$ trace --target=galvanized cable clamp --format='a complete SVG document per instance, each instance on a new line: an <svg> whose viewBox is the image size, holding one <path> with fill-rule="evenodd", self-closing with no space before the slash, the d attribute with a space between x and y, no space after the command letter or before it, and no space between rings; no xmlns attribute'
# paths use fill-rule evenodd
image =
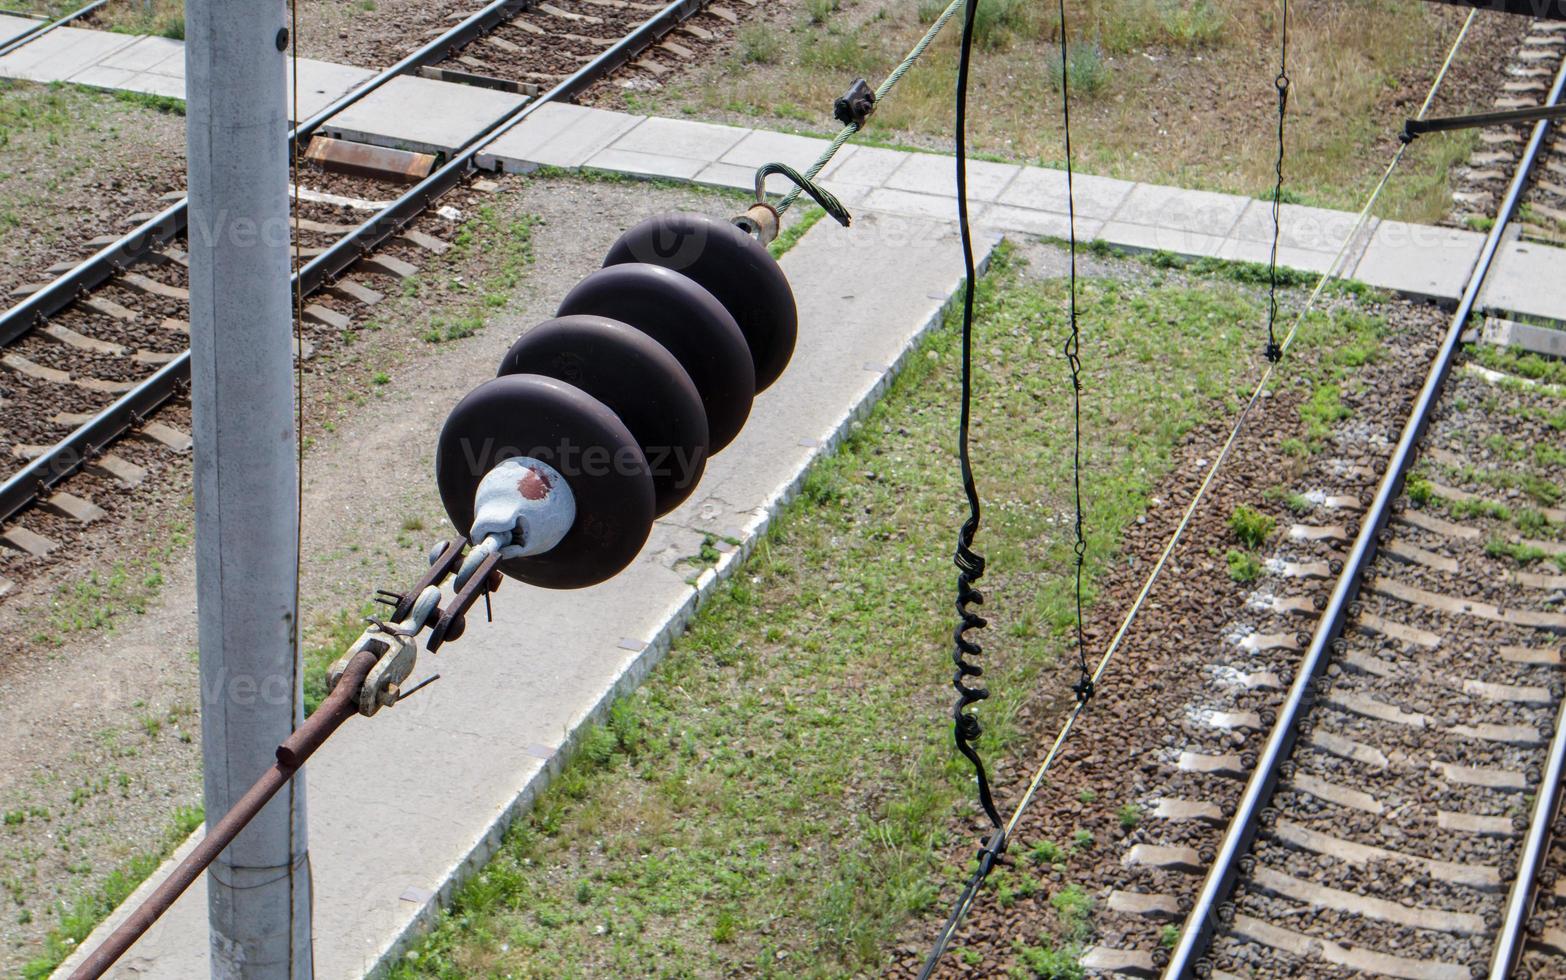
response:
<svg viewBox="0 0 1566 980"><path fill-rule="evenodd" d="M873 112L876 106L875 94L863 77L854 81L844 95L835 100L833 110L834 117L846 126L853 126L857 129L862 129L867 119Z"/></svg>

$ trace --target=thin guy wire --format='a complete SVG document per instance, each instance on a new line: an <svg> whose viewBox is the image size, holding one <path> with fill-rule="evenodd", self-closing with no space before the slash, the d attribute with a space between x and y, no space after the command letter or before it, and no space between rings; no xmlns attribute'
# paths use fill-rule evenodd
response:
<svg viewBox="0 0 1566 980"><path fill-rule="evenodd" d="M903 60L880 85L874 93L874 101L877 106L908 71L929 46L959 8L963 6L965 0L952 0ZM851 123L844 127L805 173L807 180L813 181L841 148L860 128L859 124ZM790 189L775 208L780 215L793 205L801 193L801 189L797 186Z"/></svg>
<svg viewBox="0 0 1566 980"><path fill-rule="evenodd" d="M1110 661L1126 635L1220 468L1236 441L1246 419L1270 380L1277 365L1269 363L1250 399L1244 407L1219 456L1214 461L1130 609L1092 674L1095 684L1102 678ZM1370 212L1402 158L1409 144L1401 144L1365 203L1326 272L1321 276L1294 322L1282 346L1285 353L1290 348L1304 319L1313 308L1328 283L1338 275L1338 267L1367 220ZM1002 842L1008 841L1085 708L1079 700L1067 718L1007 823ZM979 868L970 879L937 939L920 979L929 977L975 898L989 867L982 859ZM1424 118L1473 22L1476 11L1470 11L1415 118Z"/></svg>
<svg viewBox="0 0 1566 980"><path fill-rule="evenodd" d="M293 665L295 673L294 682L290 684L291 722L300 715L299 696L301 688L297 678L299 633L300 581L302 570L304 427L303 322L304 290L302 279L298 274L302 262L299 202L299 41L297 0L290 0L290 54L292 89L290 167L293 231L292 279L295 283L294 324L295 349L291 352L294 361L296 397L296 543L294 584ZM289 802L289 847L291 856L295 848L293 815L297 804L295 779L288 782ZM290 909L294 904L294 874L289 872ZM292 950L294 930L290 927L290 973L294 959ZM313 881L307 853L304 860L308 880ZM313 944L309 951L312 975L314 971ZM309 897L313 906L313 887Z"/></svg>

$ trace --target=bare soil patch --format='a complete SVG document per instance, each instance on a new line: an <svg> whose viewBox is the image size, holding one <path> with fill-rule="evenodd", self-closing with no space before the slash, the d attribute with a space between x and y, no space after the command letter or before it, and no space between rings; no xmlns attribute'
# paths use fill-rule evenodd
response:
<svg viewBox="0 0 1566 980"><path fill-rule="evenodd" d="M48 278L43 270L57 262L88 255L87 242L98 235L124 233L129 215L161 209L160 194L184 188L184 117L110 94L66 86L0 80L0 271L0 298L19 286Z"/></svg>

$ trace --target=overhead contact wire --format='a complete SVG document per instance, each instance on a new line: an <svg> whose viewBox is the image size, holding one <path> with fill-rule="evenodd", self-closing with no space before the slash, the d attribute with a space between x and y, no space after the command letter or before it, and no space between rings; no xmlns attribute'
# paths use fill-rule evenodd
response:
<svg viewBox="0 0 1566 980"><path fill-rule="evenodd" d="M1219 453L1214 460L1130 608L1093 671L1092 680L1095 686L1099 683L1142 608L1225 460L1232 450L1253 408L1260 400L1279 363L1269 363ZM1280 346L1283 354L1290 349L1303 322L1315 306L1328 283L1340 275L1339 266L1364 227L1373 208L1409 145L1401 143L1357 216L1333 260L1317 282ZM1070 712L1004 828L1004 838L1008 842L1087 705L1079 700ZM940 933L920 975L921 980L930 977L975 898L993 862L983 862L971 876ZM1425 117L1471 27L1477 10L1469 12L1415 118Z"/></svg>

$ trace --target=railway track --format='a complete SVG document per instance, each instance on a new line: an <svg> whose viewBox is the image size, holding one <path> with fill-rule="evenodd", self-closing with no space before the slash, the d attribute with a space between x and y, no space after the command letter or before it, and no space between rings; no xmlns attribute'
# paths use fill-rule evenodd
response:
<svg viewBox="0 0 1566 980"><path fill-rule="evenodd" d="M1548 956L1552 932L1529 914L1560 787L1563 634L1566 630L1566 582L1560 499L1566 484L1554 423L1566 415L1560 392L1465 361L1460 342L1493 255L1521 202L1549 128L1541 124L1526 139L1470 283L1359 527L1295 527L1292 539L1352 546L1332 554L1343 569L1327 599L1271 596L1277 612L1305 603L1323 610L1301 663L1287 696L1264 717L1239 722L1273 732L1252 766L1220 766L1196 745L1183 758L1183 769L1248 782L1221 842L1193 855L1206 876L1173 950L1147 958L1169 976L1387 976L1446 979L1511 975L1517 956L1534 957L1533 976L1562 976L1566 966ZM1140 857L1156 867L1193 854L1150 844ZM1548 102L1560 100L1566 72L1559 50ZM1244 641L1261 648L1271 641L1258 635Z"/></svg>
<svg viewBox="0 0 1566 980"><path fill-rule="evenodd" d="M1010 859L957 935L938 975L1066 976L1064 961L1092 976L1241 978L1387 976L1414 978L1566 977L1566 842L1553 847L1565 735L1566 535L1566 385L1539 383L1506 370L1518 364L1462 345L1484 276L1503 239L1532 213L1523 208L1553 145L1545 126L1520 130L1485 226L1490 234L1459 308L1435 339L1417 322L1343 391L1357 394L1344 421L1297 467L1277 447L1286 431L1264 432L1297 414L1264 409L1217 480L1208 515L1197 518L1177 559L1182 586L1154 595L1135 646L1097 696L1079 747L1065 750L1012 839ZM1253 584L1237 587L1224 572L1228 508L1275 490L1280 524ZM1522 47L1552 52L1548 82L1529 102L1559 101L1566 78L1566 43ZM1150 513L1165 529L1127 536L1128 555L1156 556L1175 519ZM1104 591L1129 601L1146 574L1109 575ZM926 948L902 948L892 975L914 976ZM1208 460L1201 458L1170 495L1192 492ZM1093 626L1101 644L1116 621Z"/></svg>
<svg viewBox="0 0 1566 980"><path fill-rule="evenodd" d="M1465 167L1456 170L1453 222L1461 226L1486 230L1506 190L1510 173L1516 165L1527 137L1516 127L1497 127L1480 131L1477 147ZM1556 245L1566 244L1566 138L1557 130L1534 165L1534 175L1520 207L1516 225L1523 238ZM1549 89L1554 66L1566 51L1566 21L1534 21L1510 64L1505 69L1507 80L1492 105L1496 109L1518 109L1540 104Z"/></svg>
<svg viewBox="0 0 1566 980"><path fill-rule="evenodd" d="M188 299L185 198L176 192L161 212L125 216L129 231L90 241L91 255L50 267L45 278L15 290L12 306L0 315L0 441L9 464L0 491L0 596L71 551L68 546L115 510L119 499L189 450L188 409L180 396L188 375ZM411 74L523 93L532 98L495 118L412 187L390 190L382 181L305 171L300 192L300 244L305 262L296 277L308 298L303 355L338 345L366 310L448 245L444 237L458 211L436 203L468 181L479 149L548 101L573 98L618 70L659 78L702 45L721 39L739 17L731 8L701 0L682 0L663 6L617 0L496 0L447 29L297 127L301 150L335 115L398 76ZM710 27L691 21L700 12Z"/></svg>

